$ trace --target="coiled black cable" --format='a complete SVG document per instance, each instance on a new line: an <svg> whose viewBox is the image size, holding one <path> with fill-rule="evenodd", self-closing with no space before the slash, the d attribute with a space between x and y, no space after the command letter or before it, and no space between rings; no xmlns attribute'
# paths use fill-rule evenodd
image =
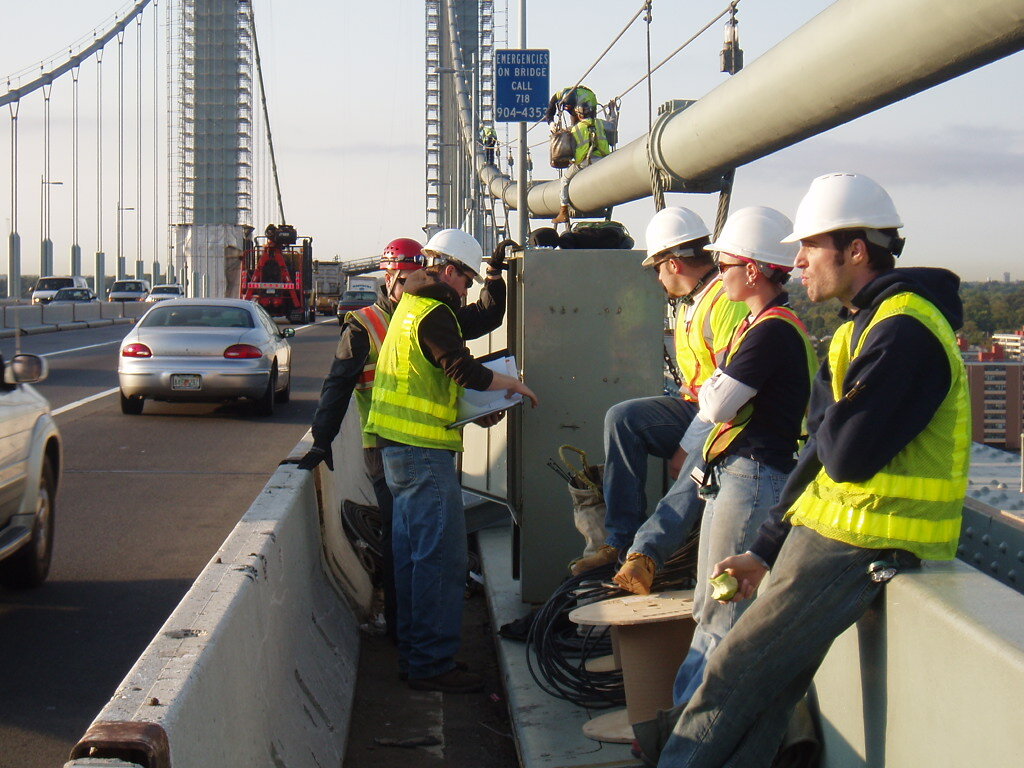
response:
<svg viewBox="0 0 1024 768"><path fill-rule="evenodd" d="M567 617L577 607L601 600L630 594L610 583L618 567L610 563L567 579L535 614L527 636L526 647L527 665L536 684L548 694L587 708L604 709L623 705L625 701L621 670L602 672L587 670L586 665L589 659L612 653L609 627L587 627L582 633ZM657 572L652 589L656 592L692 587L694 580L697 551L697 533L696 529L681 549Z"/></svg>

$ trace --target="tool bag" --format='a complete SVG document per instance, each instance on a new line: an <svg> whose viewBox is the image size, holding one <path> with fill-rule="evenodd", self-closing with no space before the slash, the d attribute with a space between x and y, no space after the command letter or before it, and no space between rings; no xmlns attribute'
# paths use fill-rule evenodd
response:
<svg viewBox="0 0 1024 768"><path fill-rule="evenodd" d="M562 445L559 450L560 458L569 471L571 479L567 486L572 499L574 523L578 531L583 535L586 545L581 557L586 557L596 553L605 542L606 532L604 523L606 510L603 494L603 483L604 465L589 465L585 451L570 445ZM581 468L576 470L568 457L569 452L577 453L581 462Z"/></svg>
<svg viewBox="0 0 1024 768"><path fill-rule="evenodd" d="M550 139L550 163L553 168L562 169L569 167L574 161L576 148L574 139L570 130L560 127L552 129Z"/></svg>

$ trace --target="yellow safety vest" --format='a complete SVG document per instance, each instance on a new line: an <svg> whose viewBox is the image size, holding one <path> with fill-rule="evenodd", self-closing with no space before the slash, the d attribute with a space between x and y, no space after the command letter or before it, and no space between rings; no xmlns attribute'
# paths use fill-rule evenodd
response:
<svg viewBox="0 0 1024 768"><path fill-rule="evenodd" d="M903 292L884 300L863 332L855 348L851 344L854 323L848 321L836 332L829 350L833 398L837 403L849 388L844 381L850 362L858 356L869 334L879 322L899 314L917 319L937 337L947 354L951 375L950 390L927 426L878 473L864 482L837 482L822 468L786 514L793 525L804 525L829 538L864 548L905 549L924 559L954 559L958 542L969 467L970 441L970 407L965 371L952 328L936 306L914 293Z"/></svg>
<svg viewBox="0 0 1024 768"><path fill-rule="evenodd" d="M371 404L365 429L369 433L397 442L420 447L463 451L462 429L447 429L446 425L458 420L458 404L463 388L427 359L419 345L419 328L423 318L439 305L452 310L440 301L405 293L396 308L377 361Z"/></svg>
<svg viewBox="0 0 1024 768"><path fill-rule="evenodd" d="M357 380L354 393L360 417L360 424L366 427L371 403L377 360L390 320L390 315L376 304L347 313L346 322L355 322L365 329L369 342L369 350L365 364ZM362 444L364 448L375 446L375 441L372 435L367 434L364 429L362 433Z"/></svg>
<svg viewBox="0 0 1024 768"><path fill-rule="evenodd" d="M804 344L806 354L808 377L812 382L818 367L816 355L804 325L792 310L786 307L776 306L764 311L751 323L746 327L738 326L734 339L730 344L725 360L726 365L734 358L750 330L764 321L775 319L788 323L798 332ZM754 412L752 401L742 407L731 421L715 424L705 443L703 456L706 464L710 464L724 454L726 450L738 437L749 422Z"/></svg>
<svg viewBox="0 0 1024 768"><path fill-rule="evenodd" d="M716 277L700 297L688 321L686 317L687 306L681 306L677 316L675 335L676 359L684 384L682 398L696 403L700 386L708 379L717 366L717 357L727 348L736 328L748 314L748 308L744 302L729 301L720 277Z"/></svg>
<svg viewBox="0 0 1024 768"><path fill-rule="evenodd" d="M587 118L576 123L571 132L575 147L574 162L579 165L592 157L603 157L608 155L611 151L602 120Z"/></svg>

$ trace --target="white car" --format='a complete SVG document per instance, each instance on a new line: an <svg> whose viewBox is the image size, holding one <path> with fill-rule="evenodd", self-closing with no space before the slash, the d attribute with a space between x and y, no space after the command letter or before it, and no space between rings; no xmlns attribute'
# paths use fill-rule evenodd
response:
<svg viewBox="0 0 1024 768"><path fill-rule="evenodd" d="M45 360L34 355L20 354L5 362L0 355L0 487L0 582L9 587L24 588L36 587L44 582L49 571L53 544L55 499L60 478L62 459L61 437L50 412L49 403L29 384L44 379L47 372Z"/></svg>
<svg viewBox="0 0 1024 768"><path fill-rule="evenodd" d="M172 299L183 298L184 294L182 286L174 284L163 284L154 286L143 301L151 303Z"/></svg>

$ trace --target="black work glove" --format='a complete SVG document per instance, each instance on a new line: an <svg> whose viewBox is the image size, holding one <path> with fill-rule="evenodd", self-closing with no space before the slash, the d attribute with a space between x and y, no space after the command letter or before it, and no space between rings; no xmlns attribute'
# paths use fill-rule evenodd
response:
<svg viewBox="0 0 1024 768"><path fill-rule="evenodd" d="M326 463L327 467L334 472L333 456L331 448L329 445L325 447L314 445L302 458L297 465L298 468L304 470L312 470L322 462Z"/></svg>
<svg viewBox="0 0 1024 768"><path fill-rule="evenodd" d="M519 245L515 240L509 239L505 239L497 244L494 249L492 255L488 260L488 272L500 274L501 269L507 269L505 262L505 253L507 247L512 246L519 249Z"/></svg>

